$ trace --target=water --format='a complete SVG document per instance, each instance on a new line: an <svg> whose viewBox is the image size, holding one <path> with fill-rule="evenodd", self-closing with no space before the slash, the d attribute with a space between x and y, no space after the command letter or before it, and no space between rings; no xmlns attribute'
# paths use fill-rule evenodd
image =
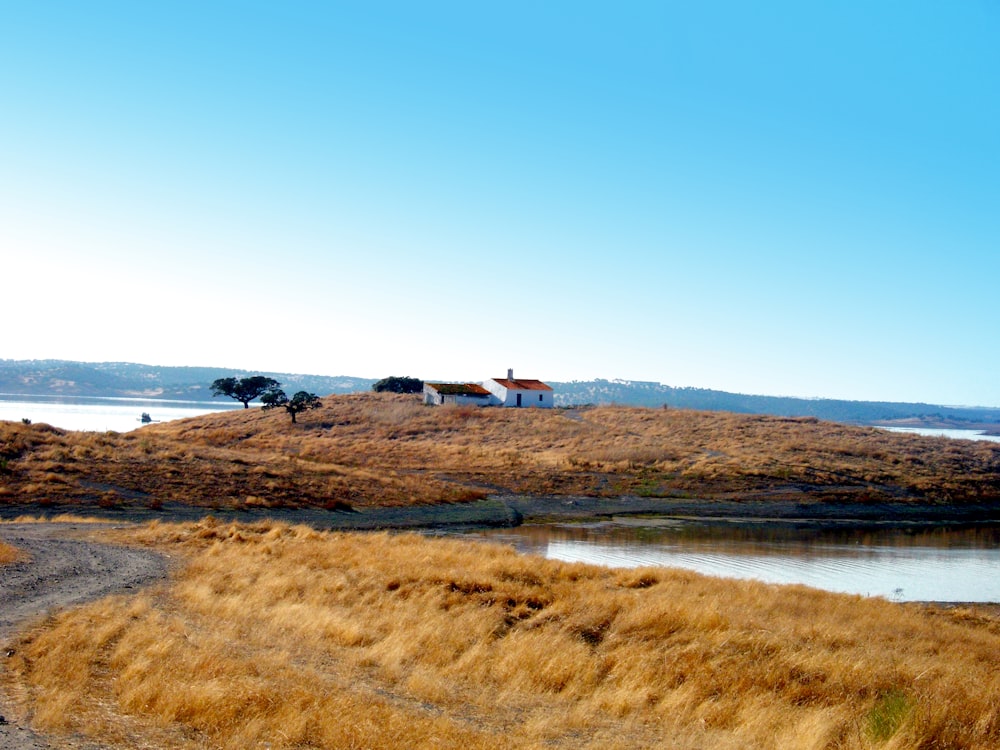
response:
<svg viewBox="0 0 1000 750"><path fill-rule="evenodd" d="M799 583L825 590L881 597L901 601L1000 602L1000 524L969 528L946 527L866 530L850 529L824 530L778 527L746 527L733 524L706 525L667 519L624 519L590 524L527 525L514 529L483 531L476 536L511 544L521 551L540 554L553 559L618 567L663 566L684 568L713 576L752 579L773 583Z"/></svg>
<svg viewBox="0 0 1000 750"><path fill-rule="evenodd" d="M892 432L909 433L932 437L945 437L953 439L961 439L978 440L996 442L1000 442L1000 435L988 435L982 430L908 427L878 427L881 429Z"/></svg>
<svg viewBox="0 0 1000 750"><path fill-rule="evenodd" d="M17 422L28 418L34 423L46 423L62 429L84 431L109 431L124 432L136 429L142 426L140 419L142 412L148 413L154 421L162 422L233 409L243 409L242 405L235 402L216 401L212 402L131 398L88 398L34 397L0 394L0 420Z"/></svg>

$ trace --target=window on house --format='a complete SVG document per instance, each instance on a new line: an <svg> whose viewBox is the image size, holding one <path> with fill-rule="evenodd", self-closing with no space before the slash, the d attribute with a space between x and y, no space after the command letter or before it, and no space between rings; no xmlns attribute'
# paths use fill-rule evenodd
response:
<svg viewBox="0 0 1000 750"><path fill-rule="evenodd" d="M543 394L539 394L538 398L539 402L543 401Z"/></svg>

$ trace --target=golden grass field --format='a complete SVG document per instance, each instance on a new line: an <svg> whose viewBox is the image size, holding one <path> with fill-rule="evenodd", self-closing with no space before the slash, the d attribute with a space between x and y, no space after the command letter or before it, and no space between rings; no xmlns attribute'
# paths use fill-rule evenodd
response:
<svg viewBox="0 0 1000 750"><path fill-rule="evenodd" d="M295 507L332 508L425 504L479 499L491 493L572 494L611 497L628 494L658 497L806 499L855 502L920 500L941 503L990 502L1000 498L1000 444L927 438L816 420L615 406L572 410L424 407L416 396L355 394L324 398L322 408L302 414L297 425L277 411L237 410L169 423L148 425L127 434L68 432L41 425L0 422L0 503L88 504L106 508L157 507L174 503L220 509Z"/></svg>
<svg viewBox="0 0 1000 750"><path fill-rule="evenodd" d="M670 569L613 570L523 556L501 546L407 535L329 533L274 523L238 527L208 519L195 525L156 524L117 532L119 541L159 546L178 562L170 584L134 596L109 598L57 616L23 636L4 674L8 689L33 708L36 723L53 733L82 732L114 747L203 748L698 748L865 749L1000 748L1000 619L966 609L940 610L787 586L721 580Z"/></svg>

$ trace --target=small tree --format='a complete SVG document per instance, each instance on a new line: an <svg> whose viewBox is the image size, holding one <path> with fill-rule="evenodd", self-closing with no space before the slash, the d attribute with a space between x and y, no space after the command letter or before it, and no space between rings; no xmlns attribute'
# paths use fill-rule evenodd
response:
<svg viewBox="0 0 1000 750"><path fill-rule="evenodd" d="M266 411L275 408L284 408L290 414L292 423L296 423L296 414L312 409L321 407L322 403L317 395L303 391L296 392L290 399L281 389L271 389L261 397L262 407Z"/></svg>
<svg viewBox="0 0 1000 750"><path fill-rule="evenodd" d="M373 384L372 390L376 392L409 393L419 393L423 390L424 382L416 378L391 376L382 379Z"/></svg>
<svg viewBox="0 0 1000 750"><path fill-rule="evenodd" d="M212 396L225 395L243 403L244 407L248 408L249 402L272 390L279 388L281 384L274 379L262 376L254 376L240 379L232 377L218 379L212 382Z"/></svg>

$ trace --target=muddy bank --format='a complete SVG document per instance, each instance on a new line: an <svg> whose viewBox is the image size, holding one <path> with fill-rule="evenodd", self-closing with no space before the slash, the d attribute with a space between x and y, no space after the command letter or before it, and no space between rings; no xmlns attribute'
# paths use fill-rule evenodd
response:
<svg viewBox="0 0 1000 750"><path fill-rule="evenodd" d="M421 529L513 527L525 522L580 521L618 516L656 515L703 523L776 524L818 528L840 526L927 525L1000 523L1000 503L951 505L915 502L852 503L824 501L802 502L786 500L707 500L626 496L618 497L495 495L477 502L332 510L279 508L209 508L166 503L160 508L119 506L111 509L92 505L63 505L46 507L26 504L0 504L0 519L11 519L21 515L42 515L51 517L65 512L115 521L141 523L156 520L167 522L195 521L210 515L221 520L250 523L270 519L334 530Z"/></svg>
<svg viewBox="0 0 1000 750"><path fill-rule="evenodd" d="M81 504L63 504L45 507L27 504L0 505L0 519L11 520L23 515L53 517L63 514L77 515L124 523L144 523L156 520L163 522L192 522L210 516L225 521L251 523L270 519L295 524L305 524L319 529L340 530L354 530L512 527L522 523L519 512L501 498L489 498L477 502L411 506L329 510L317 508L263 508L257 507L237 508L203 507L166 503L156 510L148 507L123 505L110 508Z"/></svg>
<svg viewBox="0 0 1000 750"><path fill-rule="evenodd" d="M883 502L861 503L823 501L803 502L791 500L712 500L664 498L648 498L629 496L610 499L583 497L542 497L508 496L503 500L527 521L539 522L564 520L582 520L627 515L657 515L684 520L709 523L775 524L822 528L835 526L926 525L1000 523L1000 503L949 505L921 502Z"/></svg>

